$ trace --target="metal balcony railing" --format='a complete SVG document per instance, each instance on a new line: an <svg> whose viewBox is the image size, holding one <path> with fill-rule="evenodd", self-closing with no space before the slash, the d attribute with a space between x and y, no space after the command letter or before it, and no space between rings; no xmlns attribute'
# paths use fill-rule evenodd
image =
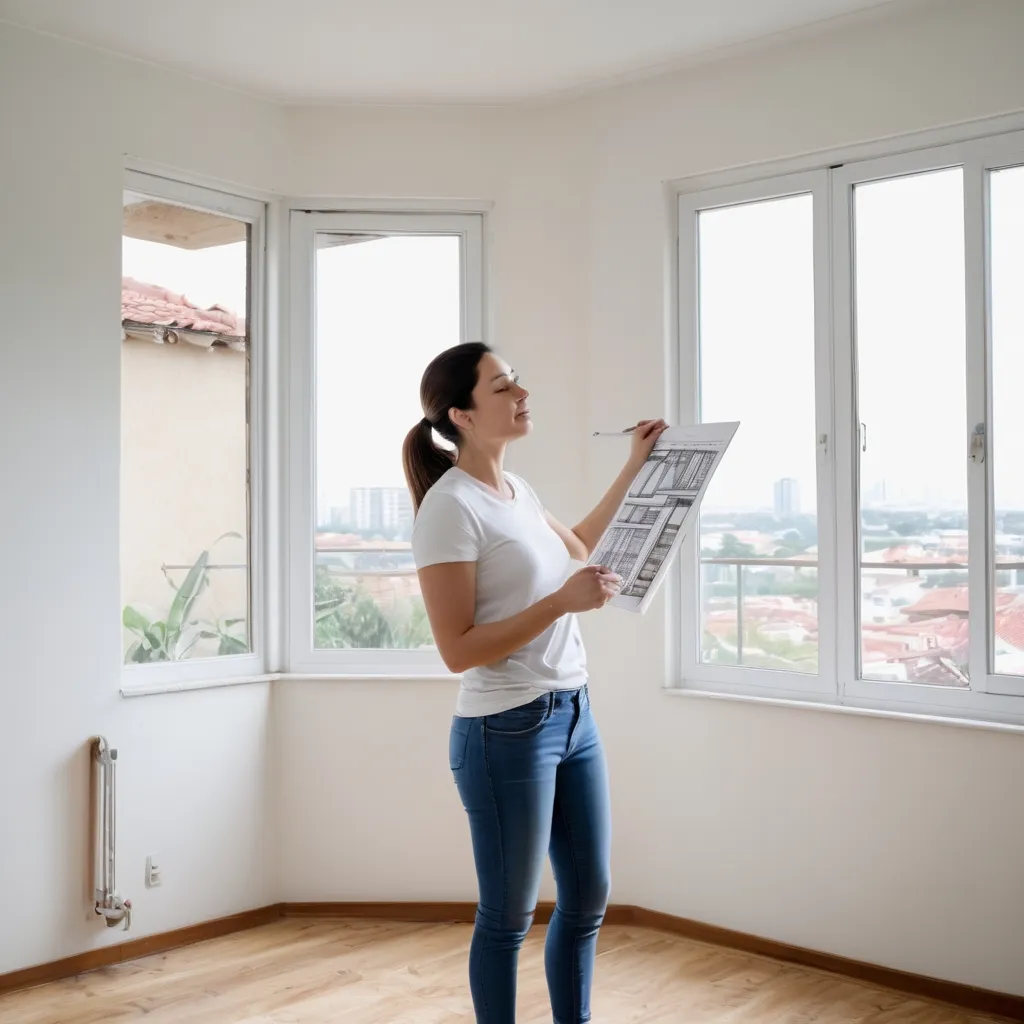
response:
<svg viewBox="0 0 1024 1024"><path fill-rule="evenodd" d="M736 660L739 665L743 663L744 631L744 568L753 566L762 567L808 568L817 569L817 559L796 557L785 558L767 557L763 558L745 557L725 557L701 556L700 561L701 565L720 565L733 567L736 571L736 621L737 627Z"/></svg>
<svg viewBox="0 0 1024 1024"><path fill-rule="evenodd" d="M754 567L762 568L777 567L818 569L817 559L796 556L787 558L765 557L730 557L700 556L701 565L717 565L730 566L736 568L736 612L737 628L736 657L738 663L742 663L744 638L744 569ZM860 569L904 571L909 573L927 571L968 571L967 561L916 561L884 562L861 560ZM1024 570L1024 560L1010 560L997 557L993 566L996 571Z"/></svg>

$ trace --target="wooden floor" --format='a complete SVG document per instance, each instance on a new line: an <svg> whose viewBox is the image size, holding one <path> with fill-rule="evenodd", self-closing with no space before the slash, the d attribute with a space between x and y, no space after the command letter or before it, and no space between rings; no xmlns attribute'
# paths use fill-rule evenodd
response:
<svg viewBox="0 0 1024 1024"><path fill-rule="evenodd" d="M462 925L415 925L376 921L286 919L256 929L0 997L0 1024L100 1024L142 1020L153 1024L474 1024L465 977L470 928ZM617 925L602 931L593 1008L595 1024L662 1024L666 1022L754 1024L977 1024L993 1020L825 974L638 928ZM542 963L543 928L534 928L521 959L518 1024L550 1024Z"/></svg>

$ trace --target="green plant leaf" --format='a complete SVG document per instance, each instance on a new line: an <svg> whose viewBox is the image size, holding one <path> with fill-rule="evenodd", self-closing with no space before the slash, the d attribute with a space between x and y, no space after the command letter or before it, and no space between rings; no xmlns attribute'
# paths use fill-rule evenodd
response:
<svg viewBox="0 0 1024 1024"><path fill-rule="evenodd" d="M204 630L199 624L187 623L180 631L175 638L173 647L170 653L173 660L181 660L187 658L191 653L198 641L203 638Z"/></svg>
<svg viewBox="0 0 1024 1024"><path fill-rule="evenodd" d="M218 655L222 656L244 654L248 654L248 646L245 642L227 634L221 634L220 643L218 650Z"/></svg>
<svg viewBox="0 0 1024 1024"><path fill-rule="evenodd" d="M353 592L347 592L335 597L327 598L315 602L315 621L318 623L330 618L343 606L352 603L355 596Z"/></svg>
<svg viewBox="0 0 1024 1024"><path fill-rule="evenodd" d="M122 617L122 623L124 627L136 633L144 633L149 627L151 623L151 617L147 616L142 610L132 605L126 605L123 610Z"/></svg>
<svg viewBox="0 0 1024 1024"><path fill-rule="evenodd" d="M167 620L167 632L169 637L178 633L187 619L194 603L208 582L208 573L209 551L203 551L193 565L175 596Z"/></svg>
<svg viewBox="0 0 1024 1024"><path fill-rule="evenodd" d="M166 624L160 621L150 623L141 634L140 644L142 649L147 655L146 661L162 661L170 659L170 655L166 648Z"/></svg>
<svg viewBox="0 0 1024 1024"><path fill-rule="evenodd" d="M139 641L132 645L130 649L131 662L136 664L149 663L166 660L166 658L161 656L161 652L156 651L146 646L143 642Z"/></svg>

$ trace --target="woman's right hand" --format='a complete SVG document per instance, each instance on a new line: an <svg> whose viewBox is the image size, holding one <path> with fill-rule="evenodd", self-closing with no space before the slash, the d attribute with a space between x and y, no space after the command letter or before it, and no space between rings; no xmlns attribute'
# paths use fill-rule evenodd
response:
<svg viewBox="0 0 1024 1024"><path fill-rule="evenodd" d="M618 594L622 580L619 576L602 566L587 566L571 576L558 592L567 613L583 612L600 608Z"/></svg>

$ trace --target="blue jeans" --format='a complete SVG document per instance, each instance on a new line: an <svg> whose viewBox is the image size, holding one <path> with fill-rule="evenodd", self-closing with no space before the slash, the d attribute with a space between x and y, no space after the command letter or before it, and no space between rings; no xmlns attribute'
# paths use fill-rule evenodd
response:
<svg viewBox="0 0 1024 1024"><path fill-rule="evenodd" d="M526 705L483 718L454 718L450 734L450 766L469 819L480 895L470 953L470 986L478 1024L515 1024L517 955L533 920L545 854L549 853L557 889L556 905L546 937L545 969L555 1024L582 1024L590 1020L590 998L598 933L609 896L611 828L607 775L603 747L591 712L587 687L550 693Z"/></svg>

